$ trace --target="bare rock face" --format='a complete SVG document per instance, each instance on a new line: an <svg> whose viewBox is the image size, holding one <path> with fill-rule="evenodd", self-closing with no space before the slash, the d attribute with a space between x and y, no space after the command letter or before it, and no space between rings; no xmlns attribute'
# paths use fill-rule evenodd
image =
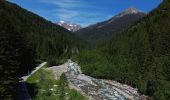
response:
<svg viewBox="0 0 170 100"><path fill-rule="evenodd" d="M136 8L134 7L130 7L118 15L120 17L130 14L136 14L141 12Z"/></svg>
<svg viewBox="0 0 170 100"><path fill-rule="evenodd" d="M68 22L62 21L58 21L60 22L55 23L65 28L70 31L74 32L77 31L82 28L80 25L74 24Z"/></svg>

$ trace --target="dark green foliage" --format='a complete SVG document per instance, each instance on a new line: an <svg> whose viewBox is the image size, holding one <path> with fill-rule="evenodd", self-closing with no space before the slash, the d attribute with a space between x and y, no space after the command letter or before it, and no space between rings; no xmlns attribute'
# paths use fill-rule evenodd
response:
<svg viewBox="0 0 170 100"><path fill-rule="evenodd" d="M14 98L16 89L15 85L16 85L18 81L18 77L19 77L35 67L35 60L48 61L50 65L55 64L60 61L60 59L64 58L68 58L71 54L77 53L83 48L85 44L80 41L76 36L65 29L50 22L14 4L8 2L4 0L0 0L0 99L7 99Z"/></svg>
<svg viewBox="0 0 170 100"><path fill-rule="evenodd" d="M94 51L86 51L82 52L79 56L79 62L82 67L83 73L94 76L101 78L108 78L116 80L120 82L128 84L138 88L140 92L145 94L149 96L153 99L160 100L169 100L170 96L170 39L170 0L165 0L158 8L154 10L139 22L135 25L124 31L118 35L113 37L110 41L106 42L103 46L98 49ZM103 76L105 77L98 77Z"/></svg>
<svg viewBox="0 0 170 100"><path fill-rule="evenodd" d="M13 98L14 94L16 91L15 85L17 84L18 79L17 77L26 72L34 67L34 62L33 51L32 51L27 43L27 40L26 42L17 28L15 28L16 25L10 22L12 22L12 21L9 14L4 14L6 13L2 8L2 6L6 6L4 2L0 2L0 99L8 99Z"/></svg>
<svg viewBox="0 0 170 100"><path fill-rule="evenodd" d="M99 51L93 50L95 51L84 51L79 54L79 58L78 61L81 66L81 68L83 71L85 73L91 76L101 78L110 78L114 77L113 72L113 64L108 62L107 58L108 60L107 56L101 54L101 52ZM75 60L74 58L73 60Z"/></svg>

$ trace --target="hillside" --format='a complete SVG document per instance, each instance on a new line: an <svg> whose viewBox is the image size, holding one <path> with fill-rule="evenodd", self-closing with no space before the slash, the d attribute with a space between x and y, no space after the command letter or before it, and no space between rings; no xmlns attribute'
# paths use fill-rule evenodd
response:
<svg viewBox="0 0 170 100"><path fill-rule="evenodd" d="M93 44L100 43L104 41L106 41L110 39L111 39L112 36L117 34L118 33L122 31L139 20L140 19L145 16L145 13L139 11L135 8L133 7L131 7L121 13L117 15L106 21L102 22L89 26L85 28L83 28L75 32L78 36L89 42Z"/></svg>
<svg viewBox="0 0 170 100"><path fill-rule="evenodd" d="M95 77L102 78L107 79L105 78L116 80L120 82L128 84L139 89L140 92L150 96L150 99L159 100L168 100L170 97L170 40L170 0L164 0L159 6L159 7L155 9L145 17L137 23L124 31L118 35L113 37L112 39L97 50L91 51L86 51L82 52L79 56L79 62L82 67L84 73Z"/></svg>
<svg viewBox="0 0 170 100"><path fill-rule="evenodd" d="M48 61L49 65L56 64L60 63L61 60L65 58L66 59L72 55L72 54L77 53L82 49L85 47L85 43L81 41L72 33L63 28L48 21L43 18L16 5L11 3L4 0L0 0L0 75L1 73L0 82L0 99L3 100L14 98L16 91L16 87L15 87L18 81L18 77L26 73L34 67L38 60L39 61Z"/></svg>

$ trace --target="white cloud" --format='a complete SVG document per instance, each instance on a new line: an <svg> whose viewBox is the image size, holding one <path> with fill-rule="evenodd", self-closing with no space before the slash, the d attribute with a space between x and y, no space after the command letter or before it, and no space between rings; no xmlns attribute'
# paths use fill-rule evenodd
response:
<svg viewBox="0 0 170 100"><path fill-rule="evenodd" d="M62 20L68 21L75 17L79 15L80 14L76 11L67 9L58 9L53 11L53 16L57 16L61 19L59 20Z"/></svg>
<svg viewBox="0 0 170 100"><path fill-rule="evenodd" d="M84 6L84 2L83 1L73 0L40 0L40 2L45 3L56 5L59 7L66 9L74 8L83 7Z"/></svg>
<svg viewBox="0 0 170 100"><path fill-rule="evenodd" d="M74 17L78 16L79 14L79 13L78 9L86 6L84 2L83 1L73 0L40 0L40 2L45 3L52 4L57 6L56 9L53 9L53 16L55 16L59 17L60 20L65 20L67 21L73 18Z"/></svg>

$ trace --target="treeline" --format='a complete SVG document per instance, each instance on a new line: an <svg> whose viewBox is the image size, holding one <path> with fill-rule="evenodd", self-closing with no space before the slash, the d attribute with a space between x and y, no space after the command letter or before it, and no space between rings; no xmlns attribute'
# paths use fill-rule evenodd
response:
<svg viewBox="0 0 170 100"><path fill-rule="evenodd" d="M119 81L120 82L128 84L139 89L140 92L150 96L150 99L161 100L168 100L170 97L170 0L164 0L157 9L155 9L149 14L139 22L130 28L126 30L120 34L114 37L108 42L107 42L96 50L90 51L85 51L81 52L78 56L78 60L81 66L84 73L95 77L102 78L107 78Z"/></svg>
<svg viewBox="0 0 170 100"><path fill-rule="evenodd" d="M16 87L18 80L19 82L18 77L19 77L25 74L34 67L36 66L38 60L39 61L48 61L50 66L51 65L56 64L60 62L60 60L65 58L66 59L72 55L72 54L77 53L82 49L84 48L86 44L78 39L76 36L65 29L50 22L14 4L8 2L4 0L0 0L0 99L3 100L13 99L15 95L16 91Z"/></svg>

